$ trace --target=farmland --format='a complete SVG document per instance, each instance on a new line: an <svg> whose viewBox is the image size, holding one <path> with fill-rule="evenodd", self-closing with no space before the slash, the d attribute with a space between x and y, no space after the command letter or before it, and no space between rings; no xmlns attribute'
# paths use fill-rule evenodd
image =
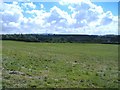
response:
<svg viewBox="0 0 120 90"><path fill-rule="evenodd" d="M118 86L119 79L118 78L118 45L114 44L90 44L84 43L86 44L80 43L37 43L29 42L9 41L3 41L2 44L2 59L3 73L2 71L3 79L3 87L8 88L26 88L24 87L31 88L44 88L46 87L51 88L55 87L60 88L77 88L75 87L84 88L101 88L99 87L108 88L117 88Z"/></svg>

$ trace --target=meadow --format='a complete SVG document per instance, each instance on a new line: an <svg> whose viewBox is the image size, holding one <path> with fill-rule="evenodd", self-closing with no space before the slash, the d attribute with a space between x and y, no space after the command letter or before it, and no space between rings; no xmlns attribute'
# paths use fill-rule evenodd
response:
<svg viewBox="0 0 120 90"><path fill-rule="evenodd" d="M56 88L54 87L61 88L77 88L75 87L82 88L117 88L118 86L118 82L120 81L118 78L118 45L114 44L97 44L77 43L38 43L30 42L10 41L4 41L3 39L2 44L2 74L3 78L2 83L3 87L8 88Z"/></svg>

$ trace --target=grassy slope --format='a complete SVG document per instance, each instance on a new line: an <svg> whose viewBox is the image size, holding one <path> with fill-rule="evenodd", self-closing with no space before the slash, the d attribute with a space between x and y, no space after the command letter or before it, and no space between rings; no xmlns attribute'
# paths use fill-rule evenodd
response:
<svg viewBox="0 0 120 90"><path fill-rule="evenodd" d="M36 88L43 87L81 87L79 88L86 87L117 87L118 79L118 57L117 53L118 47L117 45L101 44L90 44L70 43L28 43L24 42L8 41L3 41L3 68L4 66L3 75L3 86L6 87L38 87ZM10 71L18 71L24 74L9 74Z"/></svg>

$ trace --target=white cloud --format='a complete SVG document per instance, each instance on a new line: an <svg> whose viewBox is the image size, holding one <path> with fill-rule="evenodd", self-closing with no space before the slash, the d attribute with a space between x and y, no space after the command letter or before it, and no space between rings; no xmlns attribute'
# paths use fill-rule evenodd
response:
<svg viewBox="0 0 120 90"><path fill-rule="evenodd" d="M24 3L21 5L25 8L29 9L30 8L35 9L36 7L36 5L31 2L29 3Z"/></svg>
<svg viewBox="0 0 120 90"><path fill-rule="evenodd" d="M61 33L74 34L117 34L118 28L118 20L117 16L114 16L111 11L104 12L103 8L100 6L98 6L90 2L90 0L84 1L81 0L80 2L74 2L71 0L70 1L70 2L63 0L65 1L60 2L61 5L67 5L69 10L70 10L70 14L66 11L62 10L56 6L52 7L49 12L44 10L44 7L46 7L42 4L40 4L40 10L36 9L36 5L33 3L22 3L22 6L18 6L20 5L16 2L15 2L12 4L8 4L4 3L4 8L3 12L0 12L2 15L2 21L0 22L4 23L1 25L3 26L2 33L47 33L56 33L63 34ZM27 15L31 15L34 17L28 17L23 14L26 13ZM28 8L26 10L22 9L24 8ZM31 10L29 9L30 7L31 9Z"/></svg>
<svg viewBox="0 0 120 90"><path fill-rule="evenodd" d="M40 8L43 9L44 7L43 3L42 5L41 3Z"/></svg>
<svg viewBox="0 0 120 90"><path fill-rule="evenodd" d="M61 0L58 2L62 5L75 4L80 4L81 2L85 2L88 3L92 1L90 0Z"/></svg>
<svg viewBox="0 0 120 90"><path fill-rule="evenodd" d="M2 23L3 21L2 26L2 32L5 33L15 33L19 31L20 25L20 21L23 16L22 12L24 11L18 6L18 3L14 2L12 3L14 4L9 4L3 3L2 5L4 6L3 11L5 12L1 12L2 16Z"/></svg>

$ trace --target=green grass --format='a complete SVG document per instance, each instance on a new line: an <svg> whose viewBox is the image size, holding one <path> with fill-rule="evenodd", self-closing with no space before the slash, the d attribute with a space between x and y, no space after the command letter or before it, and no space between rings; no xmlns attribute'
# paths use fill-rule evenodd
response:
<svg viewBox="0 0 120 90"><path fill-rule="evenodd" d="M29 43L25 42L9 41L3 41L2 47L3 73L3 87L10 88L10 87L15 88L19 87L20 88L28 87L42 88L46 87L51 88L55 87L60 88L60 87L65 88L73 88L77 87L82 88L102 88L100 87L107 88L117 88L118 86L118 45L100 44L92 44L72 43ZM11 74L12 71L19 72L16 74Z"/></svg>

